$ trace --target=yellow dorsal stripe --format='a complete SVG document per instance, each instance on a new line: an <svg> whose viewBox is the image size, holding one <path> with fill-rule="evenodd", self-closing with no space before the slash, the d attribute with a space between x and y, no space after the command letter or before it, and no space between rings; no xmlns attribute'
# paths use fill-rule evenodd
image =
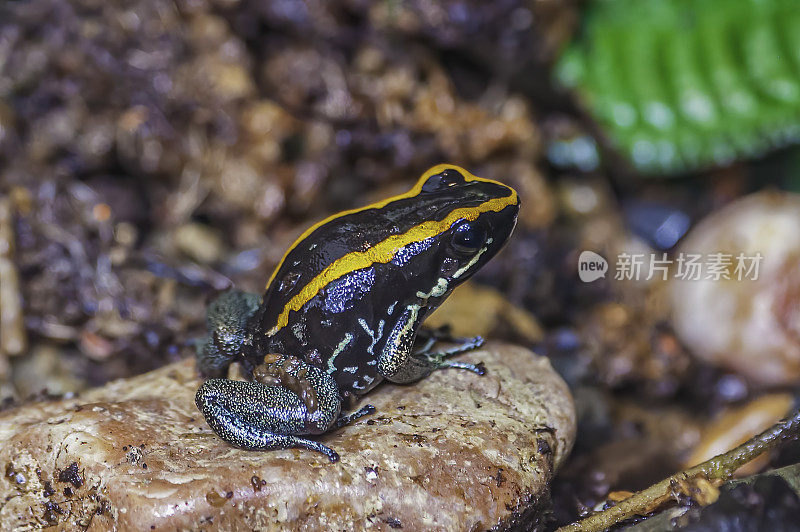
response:
<svg viewBox="0 0 800 532"><path fill-rule="evenodd" d="M428 178L447 169L452 169L461 173L467 182L474 181L478 181L492 183L504 186L503 184L493 180L481 178L474 175L460 167L449 164L439 164L426 171L412 189L405 193L387 198L378 202L361 207L337 213L322 220L313 225L300 235L289 248L273 271L266 285L266 289L268 289L288 256L295 248L317 229L335 219L343 216L370 209L379 209L394 201L413 197L419 194L423 185ZM516 199L516 192L514 196Z"/></svg>
<svg viewBox="0 0 800 532"><path fill-rule="evenodd" d="M323 288L333 281L353 271L365 268L377 263L389 263L399 249L411 243L423 240L439 234L447 230L458 220L475 220L479 214L492 211L498 212L507 207L517 203L517 192L511 189L509 196L489 200L477 206L455 209L442 221L427 221L412 227L407 232L391 236L364 251L351 252L334 261L302 288L284 307L275 324L267 334L271 336L287 325L290 312L299 310Z"/></svg>

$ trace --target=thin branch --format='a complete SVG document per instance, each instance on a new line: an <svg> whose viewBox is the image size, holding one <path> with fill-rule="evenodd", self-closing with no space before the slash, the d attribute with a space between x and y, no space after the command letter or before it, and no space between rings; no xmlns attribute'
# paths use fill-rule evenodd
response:
<svg viewBox="0 0 800 532"><path fill-rule="evenodd" d="M622 521L637 516L645 515L674 498L677 487L683 486L699 477L712 481L723 481L731 478L738 468L774 447L783 440L793 437L797 437L800 432L800 409L790 417L778 423L739 446L725 453L712 458L698 465L675 474L641 491L603 511L561 528L557 532L594 532L606 529Z"/></svg>

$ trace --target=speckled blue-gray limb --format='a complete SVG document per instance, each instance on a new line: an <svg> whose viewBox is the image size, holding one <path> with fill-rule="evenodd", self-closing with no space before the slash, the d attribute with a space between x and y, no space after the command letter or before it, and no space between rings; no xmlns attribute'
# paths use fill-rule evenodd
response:
<svg viewBox="0 0 800 532"><path fill-rule="evenodd" d="M247 335L247 325L261 302L261 296L236 289L231 289L220 294L209 306L207 313L207 322L208 336L199 341L196 347L196 356L198 368L202 375L209 377L220 377L224 375L228 367L239 355L242 345Z"/></svg>
<svg viewBox="0 0 800 532"><path fill-rule="evenodd" d="M196 395L196 404L214 431L224 440L236 446L251 450L267 450L291 447L303 447L324 453L333 461L339 457L334 451L317 442L297 437L301 435L320 434L328 430L337 421L341 407L341 401L335 381L326 373L312 366L302 363L287 370L296 378L299 370L316 392L316 406L312 411L296 392L282 386L270 386L257 382L238 381L225 379L211 379L202 384Z"/></svg>

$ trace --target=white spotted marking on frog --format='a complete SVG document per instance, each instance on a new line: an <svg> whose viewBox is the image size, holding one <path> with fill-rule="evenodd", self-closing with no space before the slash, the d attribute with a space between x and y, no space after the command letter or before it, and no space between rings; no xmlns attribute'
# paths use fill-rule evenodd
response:
<svg viewBox="0 0 800 532"><path fill-rule="evenodd" d="M439 278L437 282L436 286L433 287L429 293L425 293L419 290L416 294L417 297L423 300L427 300L431 297L439 297L446 293L448 288L448 281L444 278Z"/></svg>
<svg viewBox="0 0 800 532"><path fill-rule="evenodd" d="M305 343L304 340L304 323L301 321L299 321L293 325L292 325L291 329L294 335L301 343Z"/></svg>
<svg viewBox="0 0 800 532"><path fill-rule="evenodd" d="M383 334L383 330L385 325L385 320L380 320L378 324L377 332L370 329L367 323L363 318L359 318L359 323L365 331L370 336L371 340L371 344L368 346L367 351L370 355L374 356L374 348L380 338Z"/></svg>
<svg viewBox="0 0 800 532"><path fill-rule="evenodd" d="M353 335L350 333L346 333L342 341L338 344L336 348L327 362L328 367L326 371L330 374L336 371L336 367L334 363L336 358L350 343L353 339Z"/></svg>
<svg viewBox="0 0 800 532"><path fill-rule="evenodd" d="M473 266L479 259L483 253L487 251L489 245L493 242L493 238L488 238L486 242L486 246L481 249L466 265L458 270L454 273L453 278L456 279L460 277Z"/></svg>

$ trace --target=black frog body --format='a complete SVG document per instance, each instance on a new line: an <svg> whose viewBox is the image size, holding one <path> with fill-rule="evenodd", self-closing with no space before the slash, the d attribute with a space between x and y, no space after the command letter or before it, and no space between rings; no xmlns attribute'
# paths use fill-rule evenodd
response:
<svg viewBox="0 0 800 532"><path fill-rule="evenodd" d="M340 416L343 401L364 395L384 379L399 383L414 382L439 368L454 367L480 372L478 367L445 359L451 352L432 352L432 342L414 346L423 320L460 284L482 267L504 244L514 228L519 207L518 195L512 188L495 181L479 178L454 165L439 165L427 171L411 191L365 207L333 215L308 229L288 250L270 278L263 298L233 290L222 294L209 308L209 337L198 347L198 366L205 375L221 376L232 361L239 361L253 378L250 382L213 378L199 388L196 402L213 429L227 442L249 449L269 449L300 446L324 452L333 461L339 458L333 450L299 435L320 434L372 411L370 405L349 416ZM460 352L476 344L467 342Z"/></svg>

